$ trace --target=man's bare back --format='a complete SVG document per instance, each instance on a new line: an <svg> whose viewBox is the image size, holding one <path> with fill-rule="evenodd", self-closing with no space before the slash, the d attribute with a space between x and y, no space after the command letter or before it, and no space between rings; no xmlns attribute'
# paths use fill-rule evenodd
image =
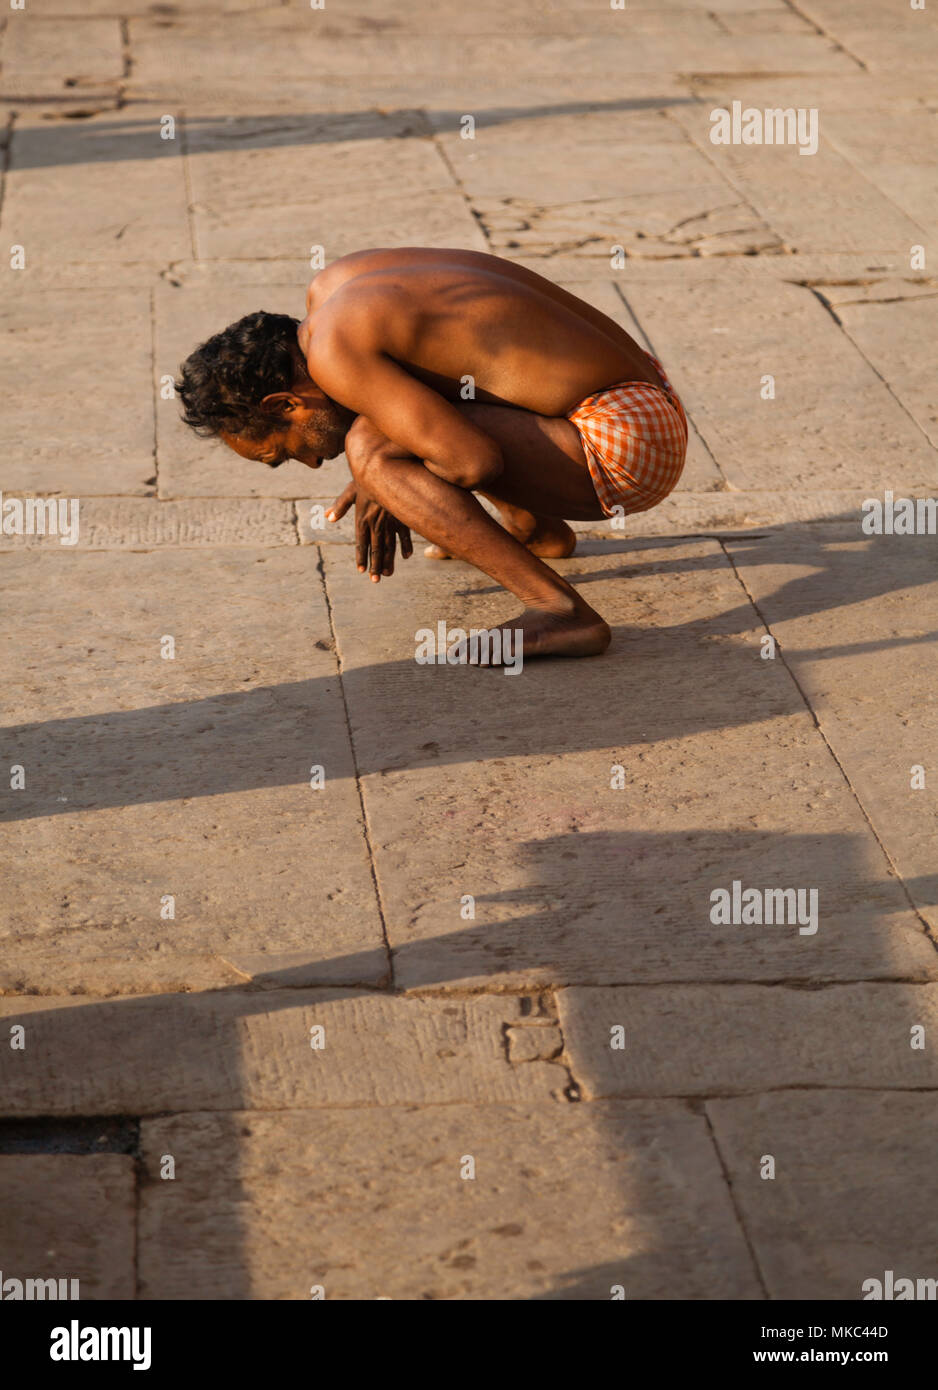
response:
<svg viewBox="0 0 938 1390"><path fill-rule="evenodd" d="M241 456L277 466L291 457L313 468L344 450L354 479L329 515L336 520L355 503L358 565L376 581L392 573L398 543L405 558L411 553L410 527L433 542L433 554L456 556L474 564L521 598L526 610L511 625L524 631L524 655L591 655L606 649L611 634L605 623L543 558L570 554L575 540L566 520L602 517L620 484L612 458L606 473L589 426L614 399L622 414L630 391L649 415L675 403L656 365L614 321L532 272L492 256L469 251L406 248L358 252L339 260L312 280L303 322L264 313L249 316L201 346L185 363L179 389L190 425L220 438ZM504 523L500 528L473 495L477 491L496 502ZM630 511L649 506L639 478Z"/></svg>
<svg viewBox="0 0 938 1390"><path fill-rule="evenodd" d="M464 378L471 377L476 401L519 407L545 416L560 417L585 397L621 380L640 380L660 384L645 355L631 337L611 319L531 271L490 255L468 251L407 249L360 252L344 257L312 280L307 295L307 316L297 334L313 378L346 404L369 401L356 409L379 424L390 408L379 387L352 374L348 379L330 353L337 335L346 347L359 336L363 355L380 352L438 394L455 403L465 398Z"/></svg>

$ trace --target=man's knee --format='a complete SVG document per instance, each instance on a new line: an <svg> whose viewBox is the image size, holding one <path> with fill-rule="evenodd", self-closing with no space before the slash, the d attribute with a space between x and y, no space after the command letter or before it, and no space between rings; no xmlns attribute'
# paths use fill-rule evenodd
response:
<svg viewBox="0 0 938 1390"><path fill-rule="evenodd" d="M364 487L387 456L389 449L393 447L383 434L362 417L358 418L346 436L345 451L350 470L355 481Z"/></svg>

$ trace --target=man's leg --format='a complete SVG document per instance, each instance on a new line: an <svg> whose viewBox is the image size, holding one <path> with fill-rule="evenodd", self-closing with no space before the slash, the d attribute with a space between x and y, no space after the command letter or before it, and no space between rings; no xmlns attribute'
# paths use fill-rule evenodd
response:
<svg viewBox="0 0 938 1390"><path fill-rule="evenodd" d="M517 596L526 611L502 627L524 631L524 655L593 655L605 650L610 640L610 629L573 587L492 518L471 493L436 476L376 430L359 428L350 439L347 454L352 473L361 489L405 524L447 552L476 566ZM474 421L501 445L505 472L485 490L499 504L551 518L593 519L602 516L576 430L569 421L548 419L520 409L474 404L463 407Z"/></svg>
<svg viewBox="0 0 938 1390"><path fill-rule="evenodd" d="M510 505L487 491L475 491L497 506L501 525L520 541L531 553L546 558L566 558L574 552L576 543L575 533L565 520L541 516L526 509ZM436 545L431 543L423 549L425 557L435 559L448 559L453 557Z"/></svg>

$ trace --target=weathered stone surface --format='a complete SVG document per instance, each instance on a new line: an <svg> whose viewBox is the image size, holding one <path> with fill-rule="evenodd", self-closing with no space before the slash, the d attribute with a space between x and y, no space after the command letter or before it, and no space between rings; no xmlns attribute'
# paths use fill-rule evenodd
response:
<svg viewBox="0 0 938 1390"><path fill-rule="evenodd" d="M86 95L112 90L123 73L123 61L118 18L84 19L81 23L69 25L68 44L63 44L61 27L53 21L34 20L31 12L9 13L2 37L3 78L0 90L5 98L18 98L79 92Z"/></svg>
<svg viewBox="0 0 938 1390"><path fill-rule="evenodd" d="M927 1039L938 1025L938 985L878 984L836 985L809 990L778 986L670 986L563 989L557 995L565 1058L586 1100L614 1096L718 1095L800 1086L913 1089L938 1086L938 1066L933 1049L912 1046L912 1028L923 1027Z"/></svg>
<svg viewBox="0 0 938 1390"><path fill-rule="evenodd" d="M887 1269L899 1277L938 1279L935 1252L938 1235L938 1193L934 1157L938 1134L938 1114L932 1093L904 1094L872 1091L810 1092L790 1092L708 1102L706 1109L770 1298L862 1300L866 1279L884 1280ZM765 1154L775 1158L775 1180L759 1177Z"/></svg>
<svg viewBox="0 0 938 1390"><path fill-rule="evenodd" d="M926 493L935 477L935 451L876 371L844 336L834 319L807 288L766 277L743 277L748 312L742 316L734 275L721 272L710 279L695 279L670 287L634 280L622 288L628 303L667 366L676 389L716 461L734 488L807 491L882 487L884 457L895 459L896 485ZM762 398L766 376L773 378L775 398Z"/></svg>
<svg viewBox="0 0 938 1390"><path fill-rule="evenodd" d="M418 238L423 244L454 244L466 236L470 245L478 240L478 230L454 188L452 176L429 135L429 127L418 111L370 112L338 116L191 118L187 126L197 239L202 254L211 256L310 257L312 246L322 246L329 260L365 245L390 245ZM285 186L294 190L287 201L282 195Z"/></svg>
<svg viewBox="0 0 938 1390"><path fill-rule="evenodd" d="M499 197L474 196L472 202L495 254L543 259L542 274L555 256L582 256L607 267L617 245L630 257L670 259L687 256L719 256L783 250L779 237L734 190L714 181L685 190L591 198L583 201L546 202L514 195Z"/></svg>
<svg viewBox="0 0 938 1390"><path fill-rule="evenodd" d="M932 286L930 295L914 294L895 303L886 302L869 306L850 304L838 308L837 313L847 332L865 356L889 384L893 392L934 446L938 449L938 390L933 372L929 370L926 343L933 342L938 334L938 288ZM938 492L938 453L935 453L931 479L933 494ZM883 486L891 486L886 476L894 466L891 461L884 469Z"/></svg>
<svg viewBox="0 0 938 1390"><path fill-rule="evenodd" d="M162 108L141 106L84 118L52 120L32 115L19 116L12 136L10 168L6 176L2 226L5 237L24 245L27 269L19 277L27 287L37 275L43 284L74 281L73 264L106 266L145 265L153 271L191 253L184 168L180 155L182 132L177 126L174 139L161 138ZM85 315L60 316L60 331L75 358L75 321L84 324ZM87 317L95 318L94 302L88 304ZM69 23L69 33L84 26ZM122 337L132 328L122 325ZM81 329L82 349L88 351Z"/></svg>
<svg viewBox="0 0 938 1390"><path fill-rule="evenodd" d="M286 501L251 499L185 499L173 502L145 499L91 497L79 500L77 540L73 548L80 550L147 550L167 546L187 548L198 546L239 546L262 547L298 544L292 505ZM47 530L45 534L0 535L0 550L15 547L60 547L62 532ZM56 503L56 526L61 511ZM66 523L72 513L65 511Z"/></svg>
<svg viewBox="0 0 938 1390"><path fill-rule="evenodd" d="M770 628L862 806L922 916L938 927L938 886L934 849L938 820L933 757L938 731L934 691L938 677L935 638L938 598L933 535L862 535L858 517L855 525L831 533L781 532L750 547L743 541L728 541L728 551Z"/></svg>
<svg viewBox="0 0 938 1390"><path fill-rule="evenodd" d="M133 1157L115 1154L83 1155L26 1154L0 1156L0 1267L4 1279L77 1279L80 1299L133 1299L135 1295L135 1177Z"/></svg>
<svg viewBox="0 0 938 1390"><path fill-rule="evenodd" d="M51 548L3 556L5 592L19 621L5 659L21 673L18 699L7 704L2 766L25 768L25 789L4 792L4 847L10 863L0 981L4 989L47 993L134 993L225 985L284 972L288 983L378 983L387 969L328 617L313 554L297 547L255 551L244 549L77 554ZM163 637L175 639L175 660L160 659ZM325 769L322 789L310 787L311 766ZM42 598L48 583L57 596L53 606Z"/></svg>
<svg viewBox="0 0 938 1390"><path fill-rule="evenodd" d="M405 987L499 987L516 982L574 983L938 977L938 960L782 662L761 660L763 626L716 543L633 541L617 549L585 545L583 554L558 564L613 626L613 646L600 662L526 664L521 674L414 662L417 630L489 625L509 618L518 605L461 565L413 558L388 582L367 585L338 547L323 552L349 711L398 984ZM711 924L710 891L733 883L819 889L820 926L813 936L794 928ZM611 789L615 766L623 768L624 789Z"/></svg>
<svg viewBox="0 0 938 1390"><path fill-rule="evenodd" d="M149 1181L142 1192L140 1281L143 1298L246 1298L306 1299L317 1284L327 1299L610 1299L614 1285L622 1285L628 1298L758 1298L761 1293L703 1119L677 1103L601 1103L586 1105L553 1104L454 1106L431 1110L325 1110L311 1126L309 1113L209 1115L195 1114L143 1122L142 1144ZM175 1181L158 1180L160 1157L175 1157ZM462 1178L468 1156L475 1162L475 1178Z"/></svg>
<svg viewBox="0 0 938 1390"><path fill-rule="evenodd" d="M6 496L56 492L67 498L106 494L144 495L154 471L149 294L134 290L32 290L28 285L29 268L19 273L22 284L16 293L6 295L0 313L2 368L7 388L0 438L4 459L2 486ZM46 395L51 380L56 381L55 409L45 412L38 424L35 403Z"/></svg>
<svg viewBox="0 0 938 1390"><path fill-rule="evenodd" d="M157 1114L168 1111L257 1109L278 1110L310 1107L479 1103L559 1099L570 1078L557 1060L562 1044L556 1024L530 1008L531 1000L508 996L437 999L392 996L375 992L299 991L284 980L275 994L234 988L195 994L97 1001L8 997L0 1001L0 1015L7 1027L20 1023L25 1029L23 1050L0 1049L0 1087L5 1115Z"/></svg>
<svg viewBox="0 0 938 1390"><path fill-rule="evenodd" d="M714 144L711 137L714 129L709 105L674 109L674 116L703 151L711 158L717 170L790 250L889 252L908 248L921 240L923 229L867 181L852 163L826 141L822 107L818 112L818 148L803 155L798 144ZM812 105L803 97L797 106L808 111ZM757 109L767 109L764 101L757 102Z"/></svg>

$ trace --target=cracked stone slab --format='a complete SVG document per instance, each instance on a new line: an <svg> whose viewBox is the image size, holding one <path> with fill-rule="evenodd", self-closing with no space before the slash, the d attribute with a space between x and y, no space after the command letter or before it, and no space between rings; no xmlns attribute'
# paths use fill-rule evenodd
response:
<svg viewBox="0 0 938 1390"><path fill-rule="evenodd" d="M26 255L26 284L36 273L45 284L61 279L74 284L73 263L157 267L190 254L186 188L179 129L174 140L160 138L162 109L137 105L115 113L109 112L79 120L50 121L28 113L18 118L12 139L10 168L6 176L2 226L5 235L23 245ZM71 22L69 32L83 26Z"/></svg>
<svg viewBox="0 0 938 1390"><path fill-rule="evenodd" d="M77 543L68 547L80 550L148 550L162 547L229 546L269 547L298 544L291 503L259 499L188 499L173 501L130 498L96 498L79 499ZM0 535L0 550L62 546L61 532L38 535Z"/></svg>
<svg viewBox="0 0 938 1390"><path fill-rule="evenodd" d="M4 846L10 862L1 988L41 993L143 993L245 983L377 983L386 976L386 962L326 606L313 554L298 547L258 550L234 548L69 554L62 549L25 550L3 556L5 591L18 620L7 633L6 661L20 672L19 693L8 706L2 740L4 767L23 767L26 787L3 795ZM175 659L162 659L166 636L175 640ZM323 786L311 787L313 767L322 767Z"/></svg>
<svg viewBox="0 0 938 1390"><path fill-rule="evenodd" d="M825 137L823 95L818 98L818 148L814 154L802 155L796 144L772 145L712 144L710 136L713 128L710 105L674 109L674 117L712 161L717 170L765 223L775 231L786 247L798 252L850 251L890 253L921 243L923 228L874 187ZM811 110L811 103L804 96L797 106ZM765 110L765 99L754 104Z"/></svg>
<svg viewBox="0 0 938 1390"><path fill-rule="evenodd" d="M506 996L437 999L391 996L372 991L296 990L285 986L274 992L232 988L191 994L90 1001L71 998L1 998L4 1033L17 1023L25 1030L22 1050L0 1049L0 1091L4 1116L157 1114L169 1111L258 1109L277 1110L339 1106L440 1105L560 1099L570 1079L557 1060L562 1044L555 1020L534 1012L531 999Z"/></svg>
<svg viewBox="0 0 938 1390"><path fill-rule="evenodd" d="M77 1279L80 1299L133 1299L135 1295L135 1160L130 1156L111 1154L84 1155L32 1153L0 1156L0 1266L4 1279Z"/></svg>
<svg viewBox="0 0 938 1390"><path fill-rule="evenodd" d="M3 375L8 388L0 435L4 458L3 491L9 497L56 491L66 498L110 493L143 495L154 472L149 295L146 291L31 289L28 269L18 273L25 280L15 294L7 294L0 312ZM47 391L50 378L57 382L55 410L47 414L41 430L36 429L36 402ZM63 330L63 323L77 325L82 349L77 352L75 334Z"/></svg>
<svg viewBox="0 0 938 1390"><path fill-rule="evenodd" d="M123 59L120 28L118 18L89 18L68 26L68 42L63 44L62 29L53 21L34 19L31 5L29 14L9 14L2 38L2 94L6 99L63 94L90 95L113 90L123 73Z"/></svg>
<svg viewBox="0 0 938 1390"><path fill-rule="evenodd" d="M916 493L933 488L936 452L886 384L810 290L769 276L740 274L722 267L712 279L687 277L666 285L632 279L622 288L630 307L666 365L675 387L706 444L733 488L759 491L782 490L781 483L797 492L879 489L883 486L883 458L895 459L895 483ZM766 376L773 378L775 398L763 399ZM740 295L745 294L747 313L740 313ZM852 403L847 413L840 406L845 399Z"/></svg>
<svg viewBox="0 0 938 1390"><path fill-rule="evenodd" d="M933 445L938 449L938 395L933 372L929 370L922 344L935 340L938 329L938 283L928 295L919 295L896 302L884 302L873 305L846 304L837 308L837 315L850 337L884 380ZM938 490L938 454L935 454L932 475L932 486Z"/></svg>
<svg viewBox="0 0 938 1390"><path fill-rule="evenodd" d="M760 658L765 629L716 542L633 540L614 546L585 543L580 554L556 564L612 624L614 645L600 661L527 663L520 673L415 663L419 629L487 627L516 613L518 603L459 562L407 561L391 581L372 586L357 574L346 547L323 547L325 571L396 979L399 988L509 988L539 984L784 979L937 978L938 960L784 665ZM720 926L710 922L711 891L735 882L819 890L819 930L803 936L796 927Z"/></svg>
<svg viewBox="0 0 938 1390"><path fill-rule="evenodd" d="M760 1290L703 1117L674 1102L546 1103L323 1111L311 1127L308 1113L210 1115L196 1114L142 1122L142 1146L147 1174L140 1215L140 1283L142 1298L239 1298L308 1299L315 1285L326 1299L415 1299L608 1300L621 1285L627 1298L759 1298ZM163 1154L175 1157L175 1181L158 1180Z"/></svg>
<svg viewBox="0 0 938 1390"><path fill-rule="evenodd" d="M518 196L472 197L472 205L496 254L541 259L549 264L553 257L582 257L608 265L617 245L629 258L670 260L684 257L741 255L782 250L782 243L775 233L734 190L714 182L707 186L645 194L591 197L580 201L537 201Z"/></svg>
<svg viewBox="0 0 938 1390"><path fill-rule="evenodd" d="M866 1280L884 1281L887 1269L898 1277L937 1278L938 1190L934 1159L938 1135L938 1118L933 1095L874 1091L792 1092L707 1102L706 1109L770 1298L863 1300ZM767 1154L775 1159L775 1179L759 1177Z"/></svg>
<svg viewBox="0 0 938 1390"><path fill-rule="evenodd" d="M728 541L728 551L776 639L837 758L916 906L934 930L938 925L938 887L934 851L938 820L933 752L938 734L934 692L938 669L935 641L938 589L934 560L935 536L863 536L858 515L855 525L826 532L781 532L749 546L744 539ZM916 786L915 768L922 768L923 787Z"/></svg>
<svg viewBox="0 0 938 1390"><path fill-rule="evenodd" d="M861 983L806 990L782 986L692 985L562 989L556 994L566 1062L587 1101L603 1097L721 1095L795 1087L938 1088L938 1061L930 1045L913 1047L913 1029L923 1029L926 1042L938 1028L938 985L873 984Z"/></svg>

